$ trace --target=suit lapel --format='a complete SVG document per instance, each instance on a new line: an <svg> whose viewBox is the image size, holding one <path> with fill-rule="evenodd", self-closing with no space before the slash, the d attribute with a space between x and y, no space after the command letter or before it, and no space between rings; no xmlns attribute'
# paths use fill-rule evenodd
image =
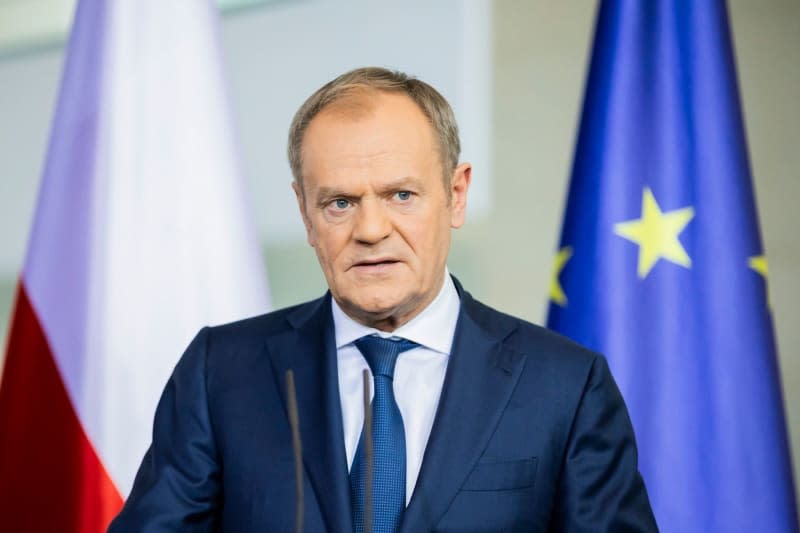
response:
<svg viewBox="0 0 800 533"><path fill-rule="evenodd" d="M481 455L497 425L520 375L526 356L503 346L502 342L515 328L512 322L489 324L489 318L481 313L478 306L456 281L462 301L458 323L441 397L416 486L404 516L400 532L431 531L446 511L459 489Z"/></svg>
<svg viewBox="0 0 800 533"><path fill-rule="evenodd" d="M285 372L289 369L293 370L296 387L304 465L330 530L340 532L352 532L352 526L349 487L338 384L338 374L333 324L330 308L330 294L316 302L300 308L288 318L293 328L267 340L267 345L285 406L286 400Z"/></svg>

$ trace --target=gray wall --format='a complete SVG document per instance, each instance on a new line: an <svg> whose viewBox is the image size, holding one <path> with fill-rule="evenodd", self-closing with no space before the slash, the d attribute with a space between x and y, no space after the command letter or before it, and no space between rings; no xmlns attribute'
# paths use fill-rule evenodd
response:
<svg viewBox="0 0 800 533"><path fill-rule="evenodd" d="M800 66L800 2L789 0L774 1L765 3L737 0L732 3L731 14L751 159L762 231L769 262L769 290L776 329L782 380L794 461L795 480L800 480L800 327L800 286L796 278L800 270L800 225L796 216L797 202L800 197Z"/></svg>
<svg viewBox="0 0 800 533"><path fill-rule="evenodd" d="M553 251L557 243L593 25L594 4L581 1L496 0L492 5L491 88L490 167L473 179L487 181L491 208L469 217L467 226L456 233L450 266L477 297L494 306L538 322L543 321ZM770 262L770 289L777 331L783 382L796 466L800 461L800 327L800 285L792 279L800 266L800 242L794 209L800 194L800 150L796 149L800 133L800 61L800 3L790 0L751 1L732 0L730 6L753 170L766 248ZM22 259L38 183L63 53L53 49L35 54L0 60L0 301L0 343L4 337L16 276ZM245 170L255 192L263 190L263 129L255 117L266 94L258 89L264 55L271 53L259 22L270 16L270 10L293 9L288 4L270 8L244 10L224 18L223 39L234 107L240 127ZM274 303L278 307L318 295L325 287L311 250L296 233L294 237L265 237L264 247ZM267 199L256 197L252 204L268 209ZM442 28L442 39L448 39L447 28Z"/></svg>

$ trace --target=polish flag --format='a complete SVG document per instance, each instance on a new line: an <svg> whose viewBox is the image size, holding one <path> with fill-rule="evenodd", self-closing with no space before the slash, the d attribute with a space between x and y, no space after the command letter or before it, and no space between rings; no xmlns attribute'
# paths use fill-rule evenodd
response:
<svg viewBox="0 0 800 533"><path fill-rule="evenodd" d="M0 529L7 531L48 532L103 532L130 490L138 465L150 442L152 420L158 398L180 354L200 327L264 312L269 307L265 273L238 169L221 68L216 7L204 0L80 0L70 36L58 103L25 262L21 273L0 390Z"/></svg>

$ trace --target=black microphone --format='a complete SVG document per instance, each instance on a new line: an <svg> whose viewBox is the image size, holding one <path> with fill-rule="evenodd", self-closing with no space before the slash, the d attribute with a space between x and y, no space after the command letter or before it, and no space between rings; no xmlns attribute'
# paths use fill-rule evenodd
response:
<svg viewBox="0 0 800 533"><path fill-rule="evenodd" d="M300 434L298 409L293 372L291 369L285 373L286 383L289 421L291 429L295 471L295 494L296 498L295 517L295 533L303 533L304 507L303 461L302 454L302 447Z"/></svg>
<svg viewBox="0 0 800 533"><path fill-rule="evenodd" d="M373 453L372 428L372 415L370 403L370 375L368 369L363 369L363 391L364 413L364 447L366 470L366 481L364 511L364 533L372 533L372 522L373 508L372 504L373 488Z"/></svg>

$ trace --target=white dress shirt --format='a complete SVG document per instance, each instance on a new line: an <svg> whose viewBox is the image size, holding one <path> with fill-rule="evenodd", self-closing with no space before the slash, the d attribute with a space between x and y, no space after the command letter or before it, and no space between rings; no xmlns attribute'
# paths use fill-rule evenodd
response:
<svg viewBox="0 0 800 533"><path fill-rule="evenodd" d="M460 307L460 299L447 269L443 285L435 300L414 318L390 334L358 323L344 313L335 300L331 299L337 351L338 377L348 471L351 467L362 431L364 418L362 370L370 368L363 356L353 342L366 335L376 334L385 337L400 337L419 343L419 347L403 352L398 357L393 380L395 397L403 419L406 443L406 503L408 504L415 486L439 401L453 340Z"/></svg>

